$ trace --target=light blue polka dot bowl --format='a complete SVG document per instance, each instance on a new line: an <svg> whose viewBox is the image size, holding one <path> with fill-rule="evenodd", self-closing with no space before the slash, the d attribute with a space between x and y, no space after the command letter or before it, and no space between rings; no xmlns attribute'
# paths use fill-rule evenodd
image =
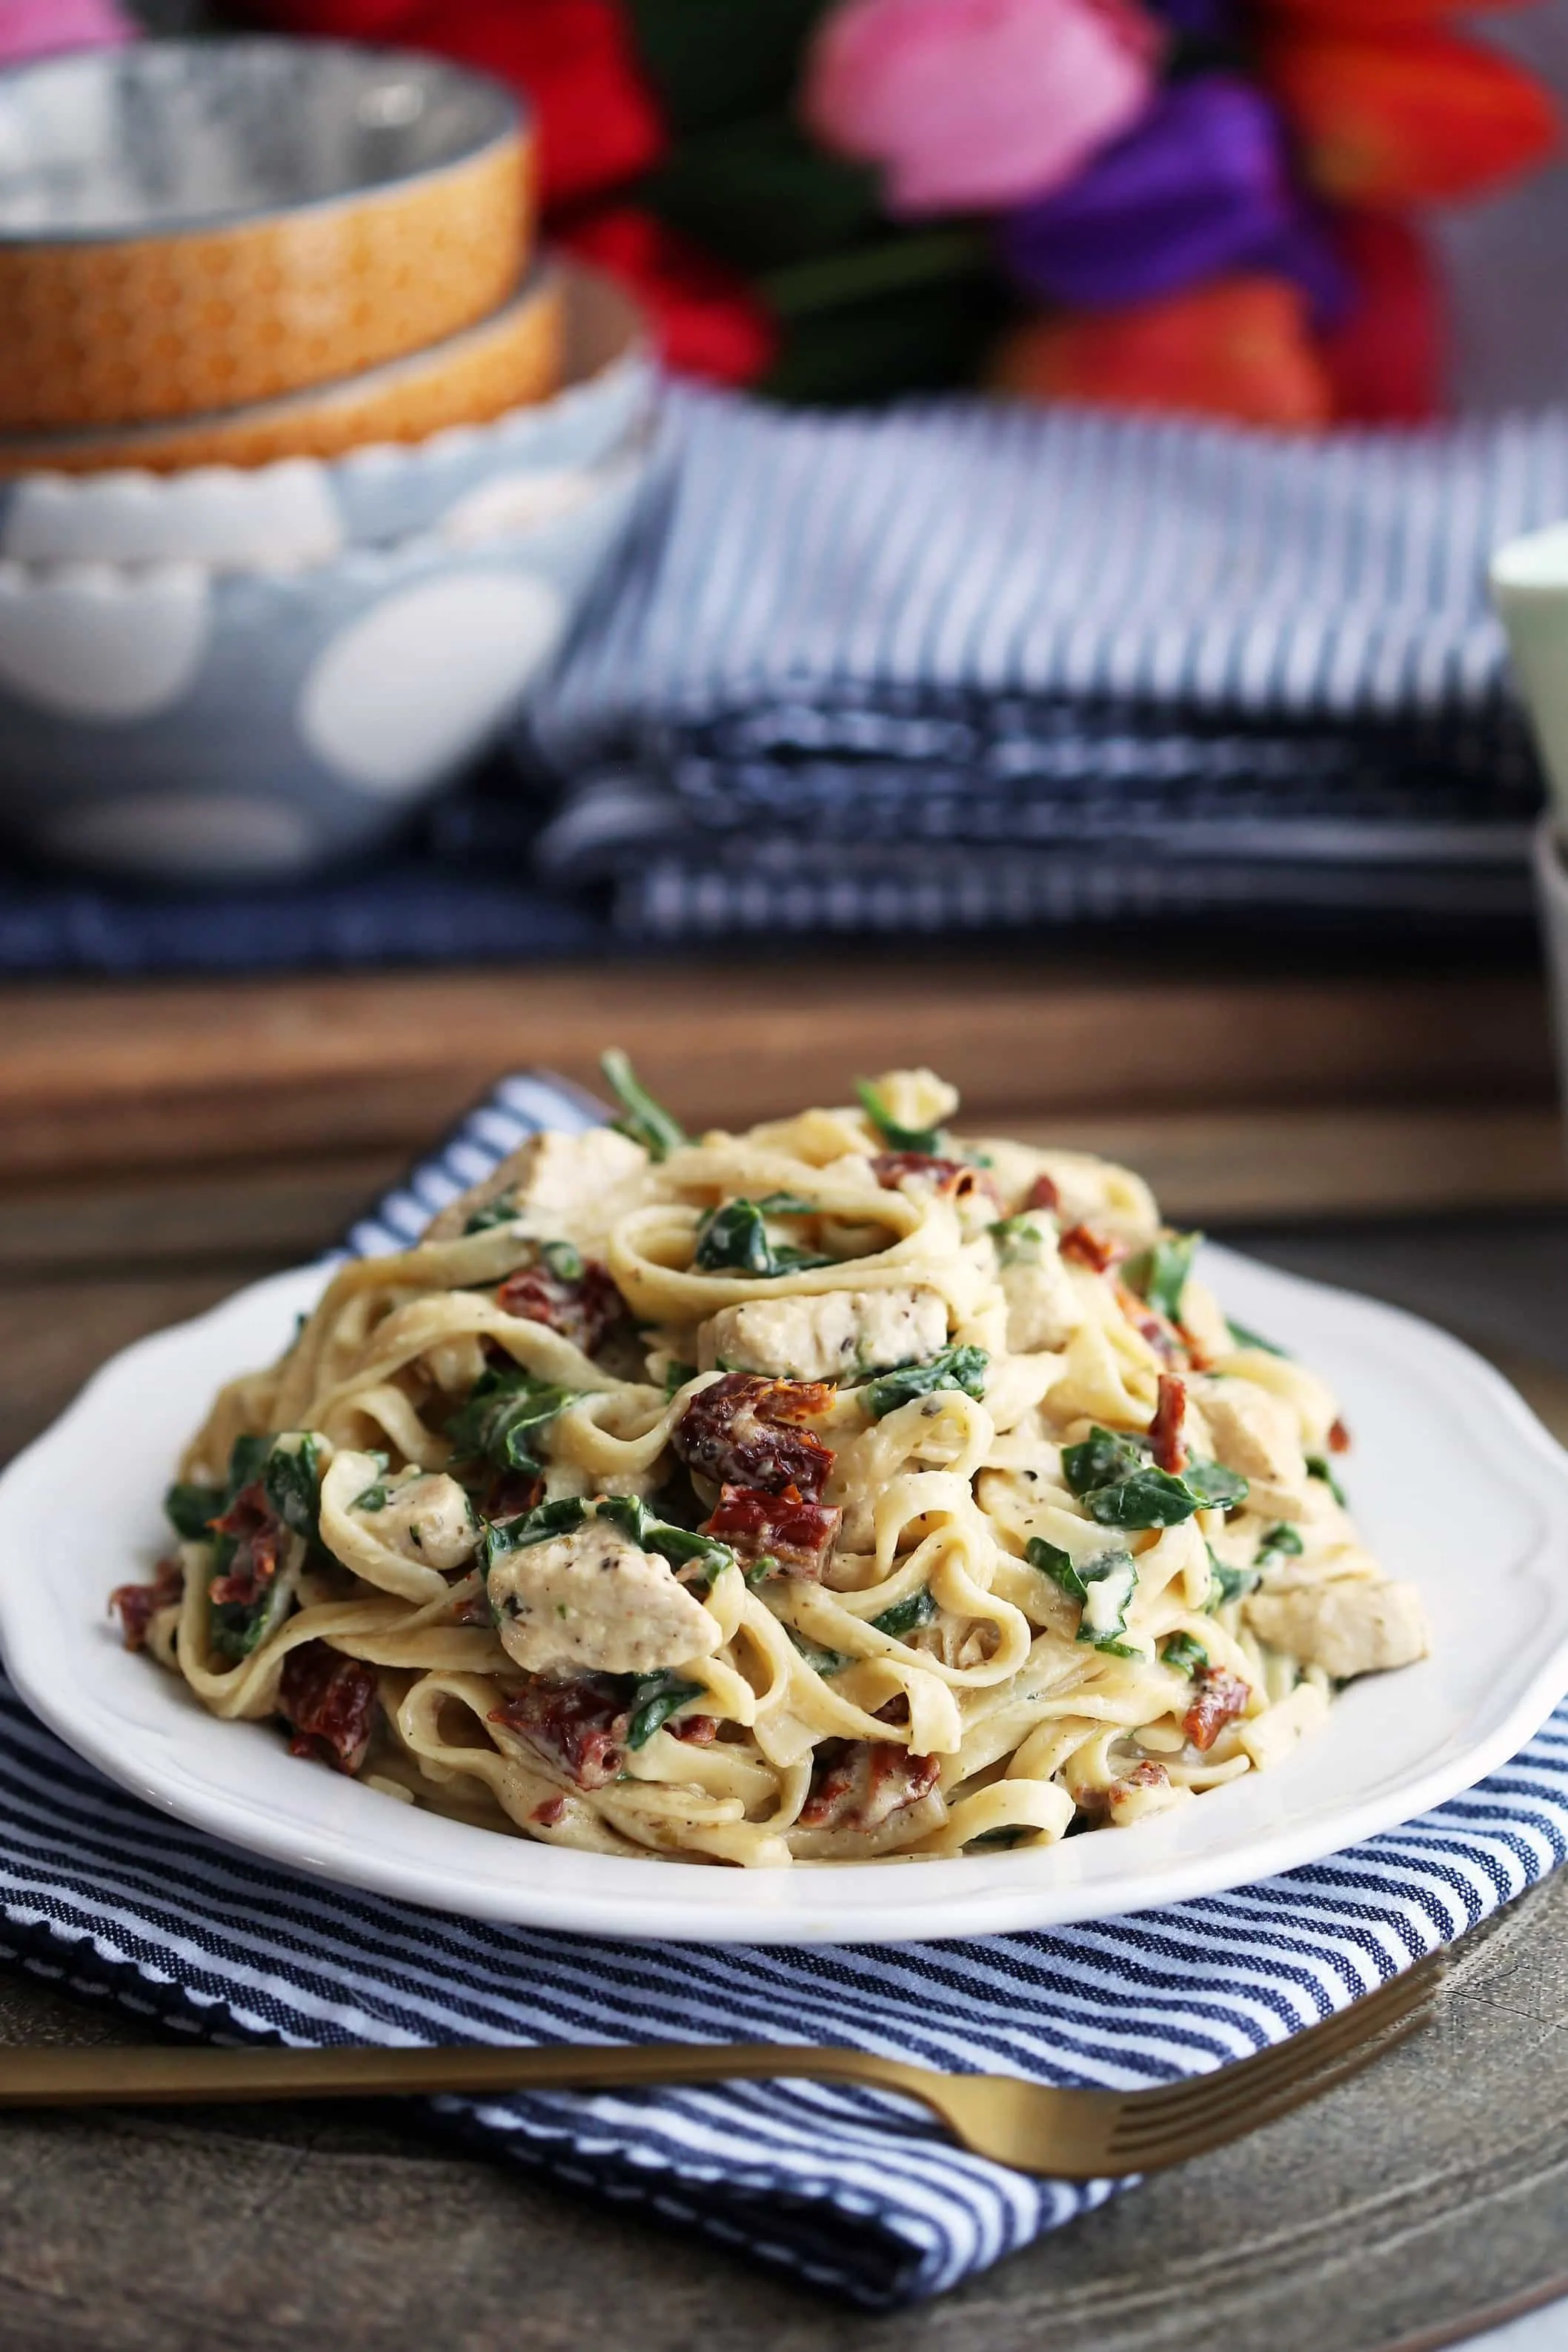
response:
<svg viewBox="0 0 1568 2352"><path fill-rule="evenodd" d="M227 571L196 562L28 564L0 560L0 824L44 855L103 870L166 880L288 877L342 857L394 832L416 805L460 772L520 710L630 528L653 476L652 423L640 417L595 464L538 468L469 487L432 528L386 548L353 548L307 568Z"/></svg>

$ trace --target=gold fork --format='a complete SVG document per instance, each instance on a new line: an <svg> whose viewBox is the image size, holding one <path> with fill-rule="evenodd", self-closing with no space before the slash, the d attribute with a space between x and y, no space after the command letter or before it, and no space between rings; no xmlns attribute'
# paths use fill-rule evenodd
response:
<svg viewBox="0 0 1568 2352"><path fill-rule="evenodd" d="M784 2077L847 2082L908 2095L932 2109L970 2152L1019 2170L1079 2180L1166 2168L1243 2136L1323 2093L1424 2023L1442 1972L1442 1958L1434 1957L1287 2042L1205 2075L1132 2093L1051 2088L1010 2076L940 2072L852 2049L781 2044L618 2046L267 2049L0 2048L0 2107L202 2103L289 2098L497 2093L530 2089L603 2090Z"/></svg>

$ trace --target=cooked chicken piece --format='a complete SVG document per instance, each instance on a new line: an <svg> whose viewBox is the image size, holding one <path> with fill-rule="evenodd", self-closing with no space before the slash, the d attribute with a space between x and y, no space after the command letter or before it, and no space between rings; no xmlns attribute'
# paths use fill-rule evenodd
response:
<svg viewBox="0 0 1568 2352"><path fill-rule="evenodd" d="M1428 1654L1431 1636L1419 1592L1409 1583L1339 1580L1277 1594L1256 1593L1244 1603L1245 1621L1261 1640L1325 1671L1337 1681L1408 1664Z"/></svg>
<svg viewBox="0 0 1568 2352"><path fill-rule="evenodd" d="M361 1507L360 1514L381 1542L414 1559L444 1572L458 1569L471 1557L479 1540L479 1529L463 1486L446 1474L420 1474L402 1483L388 1483L368 1491L385 1493L386 1502L380 1508Z"/></svg>
<svg viewBox="0 0 1568 2352"><path fill-rule="evenodd" d="M1033 1353L1063 1348L1084 1318L1075 1285L1061 1260L1053 1235L1046 1232L1037 1256L1017 1258L1000 1268L999 1279L1007 1305L1006 1345L1010 1353Z"/></svg>
<svg viewBox="0 0 1568 2352"><path fill-rule="evenodd" d="M502 1644L518 1664L531 1672L575 1667L610 1673L645 1674L712 1654L722 1637L718 1622L677 1579L664 1559L642 1550L608 1522L594 1518L571 1533L506 1554L489 1572L488 1590Z"/></svg>
<svg viewBox="0 0 1568 2352"><path fill-rule="evenodd" d="M1288 1404L1252 1381L1220 1375L1194 1381L1190 1387L1221 1464L1249 1480L1252 1508L1292 1519L1305 1510L1310 1499L1309 1475L1294 1413Z"/></svg>
<svg viewBox="0 0 1568 2352"><path fill-rule="evenodd" d="M440 1212L428 1229L426 1240L439 1241L459 1237L474 1212L501 1200L515 1207L529 1230L573 1243L582 1250L599 1255L616 1218L632 1204L649 1161L645 1148L610 1128L597 1127L576 1135L548 1131L531 1137L481 1183Z"/></svg>
<svg viewBox="0 0 1568 2352"><path fill-rule="evenodd" d="M946 1346L948 1332L947 1303L936 1290L913 1286L859 1292L840 1290L754 1300L721 1310L699 1328L699 1368L744 1370L790 1381L836 1381L928 1359Z"/></svg>

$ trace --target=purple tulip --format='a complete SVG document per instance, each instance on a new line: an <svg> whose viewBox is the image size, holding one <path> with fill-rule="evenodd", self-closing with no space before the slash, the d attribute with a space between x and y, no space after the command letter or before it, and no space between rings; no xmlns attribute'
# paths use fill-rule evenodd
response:
<svg viewBox="0 0 1568 2352"><path fill-rule="evenodd" d="M1309 293L1321 324L1329 322L1348 297L1344 276L1310 206L1293 184L1283 128L1265 95L1238 77L1213 72L1167 86L1139 126L1101 152L1067 189L1005 214L999 226L1001 253L1011 276L1032 295L1078 308L1114 308L1170 295L1215 276L1242 269L1264 269L1293 278Z"/></svg>

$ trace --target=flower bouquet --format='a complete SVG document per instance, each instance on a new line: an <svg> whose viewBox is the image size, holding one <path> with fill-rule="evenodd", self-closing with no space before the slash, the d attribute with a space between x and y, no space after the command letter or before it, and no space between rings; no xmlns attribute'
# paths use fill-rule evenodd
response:
<svg viewBox="0 0 1568 2352"><path fill-rule="evenodd" d="M269 19L295 30L422 45L488 68L529 91L542 117L544 195L554 236L632 282L651 306L677 369L798 399L859 401L924 385L987 382L1028 396L1162 407L1298 430L1352 421L1420 421L1440 409L1445 356L1440 281L1423 231L1423 208L1493 192L1553 155L1560 131L1550 93L1474 28L1458 29L1451 0L267 0Z"/></svg>

